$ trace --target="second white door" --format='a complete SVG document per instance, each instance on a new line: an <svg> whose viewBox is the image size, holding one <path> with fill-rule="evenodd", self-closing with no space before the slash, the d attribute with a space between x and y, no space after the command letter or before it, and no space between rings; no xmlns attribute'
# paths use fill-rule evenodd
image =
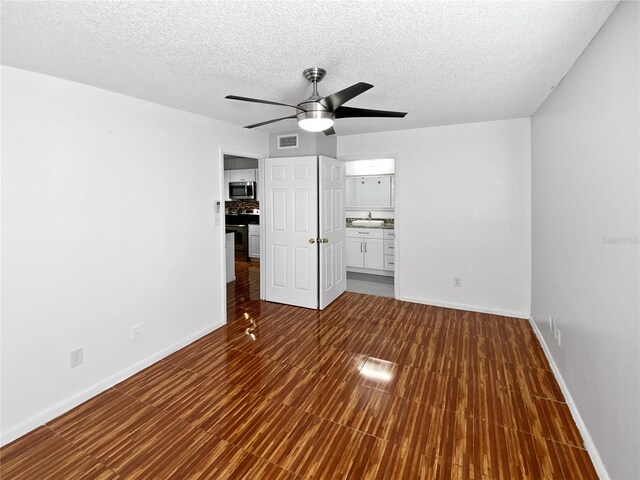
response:
<svg viewBox="0 0 640 480"><path fill-rule="evenodd" d="M322 310L332 302L346 290L346 235L345 194L345 171L344 162L336 159L319 156L319 190L320 194L319 209L319 220L320 242L319 246L320 262L319 306Z"/></svg>

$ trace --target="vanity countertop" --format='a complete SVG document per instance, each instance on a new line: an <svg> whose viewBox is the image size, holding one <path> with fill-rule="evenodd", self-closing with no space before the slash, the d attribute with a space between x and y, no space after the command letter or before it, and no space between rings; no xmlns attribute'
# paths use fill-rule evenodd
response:
<svg viewBox="0 0 640 480"><path fill-rule="evenodd" d="M368 220L361 218L346 218L346 228L355 228L362 229L360 228L373 229L394 229L394 219L371 219L374 220L383 220L385 224L378 226L355 226L351 224L355 220Z"/></svg>

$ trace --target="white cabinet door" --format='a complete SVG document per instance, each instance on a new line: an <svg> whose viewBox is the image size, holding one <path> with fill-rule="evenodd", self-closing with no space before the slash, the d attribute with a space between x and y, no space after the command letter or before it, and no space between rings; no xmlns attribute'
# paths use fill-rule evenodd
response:
<svg viewBox="0 0 640 480"><path fill-rule="evenodd" d="M382 239L364 239L364 268L379 269L384 269L384 248Z"/></svg>
<svg viewBox="0 0 640 480"><path fill-rule="evenodd" d="M229 170L230 178L230 182L238 182L242 181L243 175L243 170Z"/></svg>
<svg viewBox="0 0 640 480"><path fill-rule="evenodd" d="M256 181L257 177L256 173L256 169L246 169L241 171L244 173L241 181L251 182L249 181Z"/></svg>
<svg viewBox="0 0 640 480"><path fill-rule="evenodd" d="M318 308L318 246L316 242L318 234L318 161L316 156L304 157L272 158L265 159L264 199L265 204L265 256L263 260L265 268L265 300L310 308Z"/></svg>
<svg viewBox="0 0 640 480"><path fill-rule="evenodd" d="M364 243L363 239L359 238L354 238L346 237L346 262L348 267L355 267L364 268Z"/></svg>
<svg viewBox="0 0 640 480"><path fill-rule="evenodd" d="M248 228L248 256L251 258L260 258L260 229L259 225L250 224Z"/></svg>
<svg viewBox="0 0 640 480"><path fill-rule="evenodd" d="M223 197L226 201L230 201L229 192L230 172L231 171L225 170L224 173L224 182L223 186L224 190L223 193Z"/></svg>
<svg viewBox="0 0 640 480"><path fill-rule="evenodd" d="M323 309L330 304L346 290L346 267L345 262L346 220L344 200L345 188L344 162L336 159L319 156L319 191L320 195L319 208L319 237L321 241L319 246L320 258L320 277L319 308Z"/></svg>

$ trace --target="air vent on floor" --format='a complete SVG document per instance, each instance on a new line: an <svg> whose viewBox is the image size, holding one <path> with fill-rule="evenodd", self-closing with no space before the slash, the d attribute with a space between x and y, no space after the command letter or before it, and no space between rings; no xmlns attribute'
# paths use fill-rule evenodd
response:
<svg viewBox="0 0 640 480"><path fill-rule="evenodd" d="M292 134L290 135L283 135L277 137L278 143L278 149L298 148L298 134Z"/></svg>

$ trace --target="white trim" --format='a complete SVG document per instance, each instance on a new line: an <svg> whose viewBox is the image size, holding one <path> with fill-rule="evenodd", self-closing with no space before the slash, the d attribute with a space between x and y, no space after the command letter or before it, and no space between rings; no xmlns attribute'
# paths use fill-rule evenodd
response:
<svg viewBox="0 0 640 480"><path fill-rule="evenodd" d="M209 326L155 353L96 384L37 414L3 433L0 438L0 446L3 446L39 427L95 396L105 391L120 382L193 342L219 328L223 326L222 322Z"/></svg>
<svg viewBox="0 0 640 480"><path fill-rule="evenodd" d="M513 311L483 307L472 305L438 301L421 298L402 295L395 297L399 300L441 307L474 312L490 314L508 317L513 317L523 319L528 319L529 315L525 313Z"/></svg>
<svg viewBox="0 0 640 480"><path fill-rule="evenodd" d="M565 398L567 404L584 442L585 448L589 454L593 464L600 479L605 480L610 480L610 477L599 454L592 438L573 398L568 388L545 340L542 334L538 328L532 316L530 316L529 321L542 347L546 357L551 367L555 377Z"/></svg>

